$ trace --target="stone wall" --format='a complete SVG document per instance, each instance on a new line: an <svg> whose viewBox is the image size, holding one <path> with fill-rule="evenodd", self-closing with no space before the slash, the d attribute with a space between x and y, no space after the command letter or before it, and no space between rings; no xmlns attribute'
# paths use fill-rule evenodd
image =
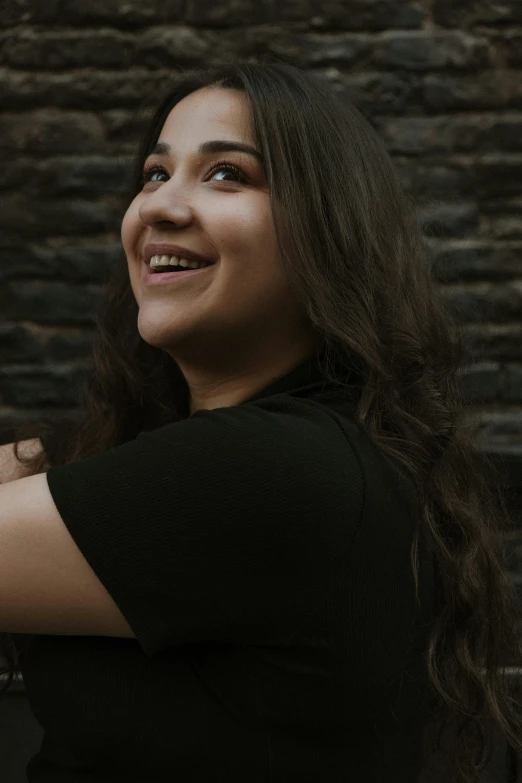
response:
<svg viewBox="0 0 522 783"><path fill-rule="evenodd" d="M12 439L14 424L35 420L51 410L65 421L74 411L93 332L93 312L105 275L118 250L121 209L119 195L140 130L130 122L144 99L163 90L172 67L215 62L237 55L254 58L270 52L291 63L317 72L340 93L348 95L382 134L407 188L415 194L438 261L436 268L441 290L463 319L471 358L461 374L476 435L485 449L522 456L522 191L522 4L520 0L472 1L450 0L200 0L2 0L0 15L0 443Z"/></svg>

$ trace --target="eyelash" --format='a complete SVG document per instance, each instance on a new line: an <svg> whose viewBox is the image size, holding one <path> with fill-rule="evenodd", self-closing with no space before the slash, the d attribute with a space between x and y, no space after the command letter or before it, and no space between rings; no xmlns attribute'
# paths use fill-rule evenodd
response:
<svg viewBox="0 0 522 783"><path fill-rule="evenodd" d="M207 174L213 174L219 169L231 171L239 176L238 182L242 184L246 183L247 179L241 169L225 161L219 161ZM168 177L168 173L164 167L155 164L150 166L146 166L143 171L142 178L142 185L147 184L150 180L150 176L155 173L165 173Z"/></svg>

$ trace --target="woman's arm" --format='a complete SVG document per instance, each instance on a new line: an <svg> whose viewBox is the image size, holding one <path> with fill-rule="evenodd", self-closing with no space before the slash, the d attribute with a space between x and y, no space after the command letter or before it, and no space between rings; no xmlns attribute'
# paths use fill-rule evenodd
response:
<svg viewBox="0 0 522 783"><path fill-rule="evenodd" d="M26 477L30 474L27 468L16 459L14 452L14 443L8 443L10 444L0 445L0 483L5 483ZM22 457L33 456L42 451L43 447L39 438L20 441L19 452ZM41 472L43 472L49 468L43 468Z"/></svg>
<svg viewBox="0 0 522 783"><path fill-rule="evenodd" d="M56 508L48 487L46 475L48 465L39 472L45 475L29 475L28 470L14 456L14 443L0 445L0 483L6 486L0 486L0 631L14 633L76 635L97 635L136 638L126 620L75 544ZM24 457L37 455L44 449L39 438L20 441L19 453Z"/></svg>
<svg viewBox="0 0 522 783"><path fill-rule="evenodd" d="M0 632L30 634L105 636L127 638L136 638L124 616L75 543L56 507L48 486L46 473L10 481L0 487Z"/></svg>

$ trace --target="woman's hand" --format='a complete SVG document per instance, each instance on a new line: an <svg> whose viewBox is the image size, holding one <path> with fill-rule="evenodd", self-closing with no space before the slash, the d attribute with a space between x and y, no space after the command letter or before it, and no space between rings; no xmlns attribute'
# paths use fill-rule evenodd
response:
<svg viewBox="0 0 522 783"><path fill-rule="evenodd" d="M16 459L14 452L14 443L8 443L10 444L0 445L0 483L5 483L27 477L31 474L29 470ZM43 450L42 444L39 438L35 438L19 442L19 454L23 457L36 455ZM45 472L49 469L47 465L39 472Z"/></svg>

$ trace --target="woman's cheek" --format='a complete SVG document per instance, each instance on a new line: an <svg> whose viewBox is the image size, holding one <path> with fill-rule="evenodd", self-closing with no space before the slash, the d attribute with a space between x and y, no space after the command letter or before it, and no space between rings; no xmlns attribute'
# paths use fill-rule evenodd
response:
<svg viewBox="0 0 522 783"><path fill-rule="evenodd" d="M126 252L129 253L131 249L131 244L133 233L135 233L139 230L137 224L137 211L134 202L127 210L123 218L121 228L121 233L122 243Z"/></svg>

